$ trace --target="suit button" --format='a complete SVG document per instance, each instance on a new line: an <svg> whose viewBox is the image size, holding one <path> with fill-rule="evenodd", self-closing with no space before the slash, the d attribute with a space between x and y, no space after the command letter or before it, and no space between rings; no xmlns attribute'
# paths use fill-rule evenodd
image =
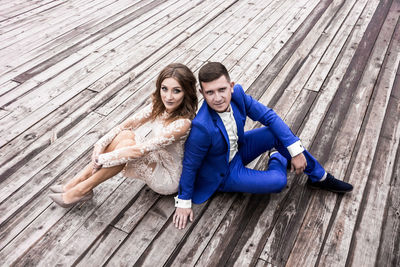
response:
<svg viewBox="0 0 400 267"><path fill-rule="evenodd" d="M220 173L220 176L223 177L226 175L224 173Z"/></svg>

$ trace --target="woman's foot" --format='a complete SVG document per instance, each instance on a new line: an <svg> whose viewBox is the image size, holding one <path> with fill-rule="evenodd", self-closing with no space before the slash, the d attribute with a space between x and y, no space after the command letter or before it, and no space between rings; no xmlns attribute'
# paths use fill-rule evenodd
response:
<svg viewBox="0 0 400 267"><path fill-rule="evenodd" d="M93 190L90 190L90 191L82 196L68 196L68 193L62 193L50 194L49 196L55 203L64 208L68 208L71 207L80 202L83 202L88 200L92 198L94 194L93 195Z"/></svg>
<svg viewBox="0 0 400 267"><path fill-rule="evenodd" d="M54 193L63 193L67 191L64 190L64 186L62 185L54 185L48 188Z"/></svg>

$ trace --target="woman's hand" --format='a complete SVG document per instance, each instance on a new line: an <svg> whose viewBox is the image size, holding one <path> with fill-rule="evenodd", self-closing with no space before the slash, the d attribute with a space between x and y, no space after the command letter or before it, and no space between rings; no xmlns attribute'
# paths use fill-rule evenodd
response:
<svg viewBox="0 0 400 267"><path fill-rule="evenodd" d="M303 173L307 165L307 162L305 157L303 153L300 153L291 159L291 171L295 171L297 175Z"/></svg>
<svg viewBox="0 0 400 267"><path fill-rule="evenodd" d="M98 156L105 150L99 147L95 146L92 155L92 167L93 165L92 171L92 175L98 171L100 168L101 170L102 165L97 164Z"/></svg>
<svg viewBox="0 0 400 267"><path fill-rule="evenodd" d="M193 222L193 216L194 218L193 211L191 208L176 208L175 214L174 214L173 218L173 222L176 228L180 229L184 229L187 223L187 219L189 215L189 217L190 221Z"/></svg>

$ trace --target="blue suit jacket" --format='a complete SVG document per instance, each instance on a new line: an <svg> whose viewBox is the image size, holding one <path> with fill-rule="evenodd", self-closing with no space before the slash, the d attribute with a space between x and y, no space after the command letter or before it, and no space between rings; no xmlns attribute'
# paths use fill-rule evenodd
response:
<svg viewBox="0 0 400 267"><path fill-rule="evenodd" d="M229 139L224 125L218 114L207 105L205 100L192 123L191 130L185 145L182 173L179 186L178 198L186 200L191 199L193 203L199 204L205 201L216 191L223 180L229 173ZM243 143L244 127L247 115L253 120L258 121L264 125L269 127L285 147L287 147L299 140L291 131L283 121L274 111L255 100L250 96L245 93L241 85L235 84L232 96L231 105L237 126L238 136L238 142L239 150Z"/></svg>

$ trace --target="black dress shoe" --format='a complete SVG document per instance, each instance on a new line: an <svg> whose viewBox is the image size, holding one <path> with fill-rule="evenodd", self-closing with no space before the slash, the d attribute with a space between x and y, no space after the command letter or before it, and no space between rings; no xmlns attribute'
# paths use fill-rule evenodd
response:
<svg viewBox="0 0 400 267"><path fill-rule="evenodd" d="M329 173L327 173L327 176L325 180L320 182L313 182L312 183L310 179L307 180L307 185L313 188L321 189L326 190L337 193L344 193L349 192L353 190L353 186L350 184L343 181L337 179L332 175Z"/></svg>

